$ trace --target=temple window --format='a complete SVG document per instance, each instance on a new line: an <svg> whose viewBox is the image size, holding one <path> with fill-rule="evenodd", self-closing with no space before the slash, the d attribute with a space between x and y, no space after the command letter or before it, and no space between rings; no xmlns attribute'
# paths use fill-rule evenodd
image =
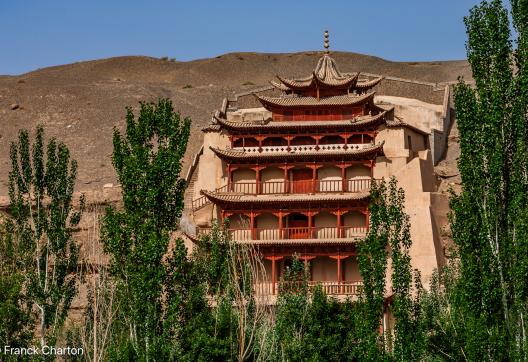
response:
<svg viewBox="0 0 528 362"><path fill-rule="evenodd" d="M264 138L262 145L265 146L287 146L288 143L286 139L282 137L269 137L265 139Z"/></svg>
<svg viewBox="0 0 528 362"><path fill-rule="evenodd" d="M315 140L311 137L307 136L297 136L292 139L291 144L292 146L299 145L314 145L316 144Z"/></svg>
<svg viewBox="0 0 528 362"><path fill-rule="evenodd" d="M372 137L366 134L354 134L356 135L351 135L348 139L348 144L365 144L372 143L373 139Z"/></svg>
<svg viewBox="0 0 528 362"><path fill-rule="evenodd" d="M320 145L337 144L343 144L345 143L343 138L339 136L335 135L328 135L330 136L325 136L320 139L319 143Z"/></svg>
<svg viewBox="0 0 528 362"><path fill-rule="evenodd" d="M234 139L233 146L234 147L242 147L244 146L244 142L243 138L239 138L235 140Z"/></svg>
<svg viewBox="0 0 528 362"><path fill-rule="evenodd" d="M236 139L233 143L233 147L258 147L259 145L258 141L255 138L251 137L244 137L242 138Z"/></svg>

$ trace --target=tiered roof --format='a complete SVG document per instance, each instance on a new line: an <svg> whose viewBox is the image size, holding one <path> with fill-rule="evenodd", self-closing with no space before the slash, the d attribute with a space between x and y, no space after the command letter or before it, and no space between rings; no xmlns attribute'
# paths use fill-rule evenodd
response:
<svg viewBox="0 0 528 362"><path fill-rule="evenodd" d="M349 94L319 98L307 96L298 96L294 95L290 96L275 97L259 96L255 94L255 97L262 103L265 108L276 107L287 108L304 107L339 106L350 106L364 103L373 99L375 92L359 95Z"/></svg>
<svg viewBox="0 0 528 362"><path fill-rule="evenodd" d="M270 81L273 86L283 91L292 91L307 90L316 88L323 89L329 89L358 90L363 92L377 85L383 78L383 76L367 82L359 82L360 72L348 74L340 72L334 59L326 52L319 60L314 71L307 77L295 79L284 78L278 75L276 76L279 81Z"/></svg>
<svg viewBox="0 0 528 362"><path fill-rule="evenodd" d="M232 206L247 207L248 204L252 206L284 206L284 204L304 206L314 204L319 204L323 201L326 205L348 203L356 201L368 200L370 193L369 191L353 193L328 193L306 194L292 194L270 195L257 195L229 192L220 192L201 190L201 194L208 198L211 202L223 204Z"/></svg>
<svg viewBox="0 0 528 362"><path fill-rule="evenodd" d="M337 149L332 149L330 145L328 150L312 150L315 146L304 146L308 149L297 151L287 151L286 146L283 146L284 151L265 152L249 152L241 150L229 149L222 149L210 146L210 148L216 155L222 159L230 161L254 161L265 159L270 161L301 160L307 160L311 161L320 160L338 159L343 160L371 159L383 154L383 146L384 142L375 145L371 145L357 149L353 149L351 144L349 150ZM321 148L325 146L322 144Z"/></svg>
<svg viewBox="0 0 528 362"><path fill-rule="evenodd" d="M376 115L369 115L359 116L351 119L331 121L298 121L294 122L284 121L272 121L270 119L259 121L229 121L225 118L213 117L213 123L231 131L253 131L258 130L263 132L267 131L300 129L305 130L312 129L316 130L333 129L337 127L348 130L354 130L358 128L364 128L372 126L376 126L384 122L388 113L394 109L390 109L381 111Z"/></svg>

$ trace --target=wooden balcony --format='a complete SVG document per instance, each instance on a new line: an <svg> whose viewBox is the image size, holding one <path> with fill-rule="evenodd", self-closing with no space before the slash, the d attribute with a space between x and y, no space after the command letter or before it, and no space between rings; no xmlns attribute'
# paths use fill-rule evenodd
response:
<svg viewBox="0 0 528 362"><path fill-rule="evenodd" d="M360 294L360 291L363 284L361 281L308 281L308 290L311 291L317 286L321 287L323 292L327 295L338 296L356 296ZM301 282L276 282L274 287L273 282L261 282L254 285L255 293L257 297L266 296L272 296L277 294L280 290L286 286L293 289L300 288L302 287Z"/></svg>
<svg viewBox="0 0 528 362"><path fill-rule="evenodd" d="M229 192L256 195L285 194L292 194L301 193L301 194L324 193L363 192L369 190L373 179L369 178L363 178L359 179L325 180L280 181L262 182L251 181L247 182L235 182L216 189L215 192L220 193L227 193ZM211 203L205 196L203 196L192 201L192 210L196 211Z"/></svg>
<svg viewBox="0 0 528 362"><path fill-rule="evenodd" d="M228 229L229 236L235 241L267 241L290 240L347 240L354 240L365 237L367 231L367 227L360 227L343 226L339 227L292 227L278 228ZM200 228L197 233L197 237L211 232L211 228Z"/></svg>
<svg viewBox="0 0 528 362"><path fill-rule="evenodd" d="M370 189L371 181L370 177L362 179L336 180L313 180L291 181L253 182L236 182L226 186L222 189L217 190L217 192L231 192L249 194L273 194L296 193L341 192L362 192Z"/></svg>

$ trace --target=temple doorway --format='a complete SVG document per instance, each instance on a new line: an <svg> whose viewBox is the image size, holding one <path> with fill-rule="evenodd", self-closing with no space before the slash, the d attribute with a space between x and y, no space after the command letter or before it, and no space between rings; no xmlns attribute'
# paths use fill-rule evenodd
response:
<svg viewBox="0 0 528 362"><path fill-rule="evenodd" d="M290 239L304 239L309 238L309 231L308 224L309 226L308 216L301 214L290 214L288 217L288 228L289 232L288 235Z"/></svg>
<svg viewBox="0 0 528 362"><path fill-rule="evenodd" d="M313 193L313 171L310 169L295 169L291 171L292 193Z"/></svg>

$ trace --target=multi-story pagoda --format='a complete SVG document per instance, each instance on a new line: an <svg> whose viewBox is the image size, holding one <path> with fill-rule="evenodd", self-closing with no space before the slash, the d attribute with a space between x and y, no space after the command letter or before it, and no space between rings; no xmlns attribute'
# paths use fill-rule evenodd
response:
<svg viewBox="0 0 528 362"><path fill-rule="evenodd" d="M195 199L193 203L194 221L197 226L197 235L208 232L215 219L222 223L227 220L230 234L235 241L255 245L263 258L267 276L260 285L260 289L275 295L282 271L295 254L310 265L311 284L321 284L327 293L345 295L355 294L357 285L361 283L357 260L356 242L367 233L369 225L369 189L374 179L388 176L394 172L393 166L398 164L397 157L406 159L401 164L407 163L421 151L427 150L427 133L394 119L394 108L375 105L373 89L383 78L361 80L359 73L342 74L328 52L328 34L325 33L325 51L311 75L300 79L277 78L272 84L276 95L253 95L262 107L245 109L227 109L223 112L217 112L211 124L205 128L204 147L197 180L194 185ZM396 158L390 161L384 151L385 146Z"/></svg>

